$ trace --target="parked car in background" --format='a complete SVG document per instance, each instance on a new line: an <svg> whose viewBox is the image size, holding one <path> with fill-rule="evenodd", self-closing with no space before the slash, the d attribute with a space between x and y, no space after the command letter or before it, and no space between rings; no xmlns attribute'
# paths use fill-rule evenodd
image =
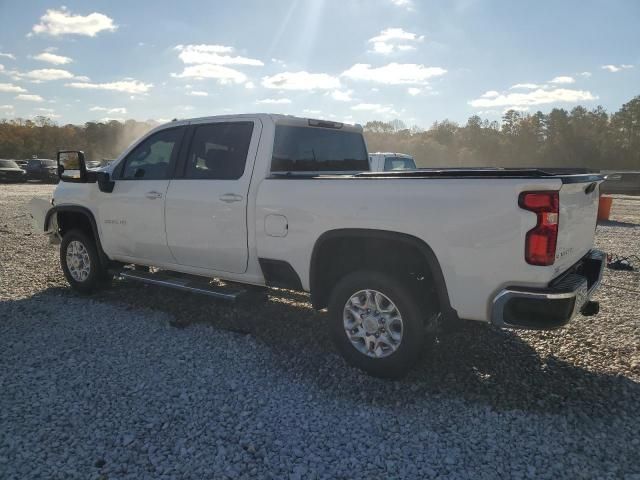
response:
<svg viewBox="0 0 640 480"><path fill-rule="evenodd" d="M26 174L24 170L19 167L15 161L11 160L0 159L0 182L26 182Z"/></svg>
<svg viewBox="0 0 640 480"><path fill-rule="evenodd" d="M27 163L28 165L28 160L12 160L16 162L21 169L25 170Z"/></svg>
<svg viewBox="0 0 640 480"><path fill-rule="evenodd" d="M400 153L389 153L377 152L369 155L369 159L370 171L388 171L409 170L416 169L416 165L412 156Z"/></svg>
<svg viewBox="0 0 640 480"><path fill-rule="evenodd" d="M86 161L86 168L89 169L93 169L100 168L102 165L100 161L92 160L90 161Z"/></svg>
<svg viewBox="0 0 640 480"><path fill-rule="evenodd" d="M640 171L615 171L613 172L605 171L600 172L606 175L606 179L602 185L600 191L605 194L640 195Z"/></svg>
<svg viewBox="0 0 640 480"><path fill-rule="evenodd" d="M47 159L32 159L28 161L26 168L27 180L37 180L45 182L58 183L57 163L55 160Z"/></svg>

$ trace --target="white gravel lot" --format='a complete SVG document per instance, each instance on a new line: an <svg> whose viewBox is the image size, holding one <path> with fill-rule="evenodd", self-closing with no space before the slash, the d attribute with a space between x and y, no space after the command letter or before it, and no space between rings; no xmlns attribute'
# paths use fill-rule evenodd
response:
<svg viewBox="0 0 640 480"><path fill-rule="evenodd" d="M208 299L178 292L122 282L93 297L80 297L68 288L59 269L57 248L31 232L25 204L35 195L49 196L52 185L0 185L0 478L108 479L175 478L583 478L640 479L640 273L607 271L600 294L601 315L578 318L562 331L521 333L471 325L441 339L409 376L399 382L374 379L346 366L329 341L324 314L312 310L305 295L275 290L266 303L232 308ZM615 254L640 255L640 197L617 197L608 225L598 227L597 245Z"/></svg>

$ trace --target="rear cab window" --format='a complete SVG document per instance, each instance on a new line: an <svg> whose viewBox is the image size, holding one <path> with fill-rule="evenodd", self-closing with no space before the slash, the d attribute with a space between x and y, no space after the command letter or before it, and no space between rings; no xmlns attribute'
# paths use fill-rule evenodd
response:
<svg viewBox="0 0 640 480"><path fill-rule="evenodd" d="M416 167L415 163L413 159L409 157L389 156L385 158L384 171L406 170L415 169Z"/></svg>
<svg viewBox="0 0 640 480"><path fill-rule="evenodd" d="M368 155L362 133L356 131L337 128L327 128L308 126L276 125L271 171L283 173L290 172L357 172L369 170Z"/></svg>

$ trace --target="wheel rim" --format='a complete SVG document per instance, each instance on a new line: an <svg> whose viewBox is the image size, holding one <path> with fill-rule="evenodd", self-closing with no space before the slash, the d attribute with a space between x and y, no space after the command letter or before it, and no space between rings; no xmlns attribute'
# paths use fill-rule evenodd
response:
<svg viewBox="0 0 640 480"><path fill-rule="evenodd" d="M68 244L66 254L66 261L69 272L73 279L78 282L84 282L90 276L91 266L89 254L86 248L82 242L74 240Z"/></svg>
<svg viewBox="0 0 640 480"><path fill-rule="evenodd" d="M400 312L394 303L384 294L375 290L367 289L358 291L349 298L345 305L343 313L343 323L345 332L352 345L361 353L371 358L384 358L394 353L399 347L402 341L403 331L403 322Z"/></svg>

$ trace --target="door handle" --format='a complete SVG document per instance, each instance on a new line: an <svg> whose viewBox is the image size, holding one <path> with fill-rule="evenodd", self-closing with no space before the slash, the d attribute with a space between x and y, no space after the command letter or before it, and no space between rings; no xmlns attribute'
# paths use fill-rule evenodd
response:
<svg viewBox="0 0 640 480"><path fill-rule="evenodd" d="M163 194L159 192L155 191L148 191L150 192L146 192L145 197L149 199L157 199L162 198Z"/></svg>
<svg viewBox="0 0 640 480"><path fill-rule="evenodd" d="M218 198L225 203L230 203L237 202L241 201L243 198L242 196L237 194L231 193L227 193L222 195Z"/></svg>

